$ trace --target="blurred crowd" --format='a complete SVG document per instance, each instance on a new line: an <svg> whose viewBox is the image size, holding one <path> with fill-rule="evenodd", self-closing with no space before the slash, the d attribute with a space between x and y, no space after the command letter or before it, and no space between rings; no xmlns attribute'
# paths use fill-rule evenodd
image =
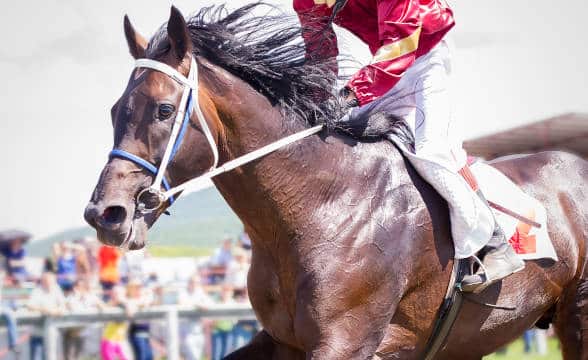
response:
<svg viewBox="0 0 588 360"><path fill-rule="evenodd" d="M19 325L15 314L28 311L58 318L69 313L100 312L110 308L122 308L130 320L124 321L112 321L97 325L68 327L61 330L61 354L64 359L92 358L149 360L165 357L165 326L156 320L134 320L133 315L142 310L160 305L179 305L184 308L205 309L220 304L248 304L247 275L251 259L249 238L244 232L236 239L226 238L210 257L199 260L195 270L183 279L170 281L161 281L156 271L147 272L142 265L147 254L123 253L118 249L102 245L94 239L85 238L55 243L49 256L44 259L41 274L35 276L28 271L25 243L29 238L28 234L16 231L9 237L0 235L0 252L5 260L1 271L3 288L0 316L4 318L7 330L7 349L0 350L0 357L12 352L17 359L25 352L33 359L45 359L43 328L27 328ZM259 329L255 320L209 320L204 318L180 321L181 353L184 359L219 359L249 341Z"/></svg>

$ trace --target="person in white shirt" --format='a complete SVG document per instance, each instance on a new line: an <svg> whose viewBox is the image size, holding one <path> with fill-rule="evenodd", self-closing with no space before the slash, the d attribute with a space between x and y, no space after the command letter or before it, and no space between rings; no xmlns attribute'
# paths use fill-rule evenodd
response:
<svg viewBox="0 0 588 360"><path fill-rule="evenodd" d="M233 252L233 257L227 266L225 279L225 283L231 285L234 291L234 296L238 298L247 298L247 279L250 263L248 254L242 249L235 249Z"/></svg>
<svg viewBox="0 0 588 360"><path fill-rule="evenodd" d="M72 312L93 312L97 310L102 310L107 306L99 297L96 292L92 292L89 279L83 278L78 279L74 282L72 292L66 296L66 305L68 310ZM63 356L65 360L76 360L80 358L84 348L86 327L80 326L75 327L69 327L62 329L62 346Z"/></svg>
<svg viewBox="0 0 588 360"><path fill-rule="evenodd" d="M205 346L205 336L201 319L189 319L181 323L180 329L182 341L182 354L186 360L198 360L203 358ZM179 305L187 307L194 307L200 309L206 309L215 302L212 299L206 292L201 283L201 278L199 274L195 274L189 279L187 289L183 291L179 294Z"/></svg>
<svg viewBox="0 0 588 360"><path fill-rule="evenodd" d="M26 305L27 309L37 312L47 316L59 316L64 314L66 310L66 301L61 289L57 284L55 274L48 272L42 274L40 281L40 287L34 288ZM39 327L34 327L30 339L30 359L44 358L43 330Z"/></svg>

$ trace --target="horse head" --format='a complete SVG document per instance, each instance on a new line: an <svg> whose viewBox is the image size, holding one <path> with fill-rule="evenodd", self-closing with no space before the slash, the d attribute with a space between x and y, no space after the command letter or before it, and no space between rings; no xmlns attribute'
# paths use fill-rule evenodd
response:
<svg viewBox="0 0 588 360"><path fill-rule="evenodd" d="M147 231L174 199L168 199L148 212L140 211L137 199L153 184L157 171L162 172L164 186L180 183L203 173L212 167L217 159L216 150L211 144L216 144L221 130L218 118L203 86L193 90L193 96L199 96L205 119L198 119L196 112L190 110L186 93L188 86L168 74L149 67L143 67L137 64L122 95L112 107L111 113L114 136L113 152L104 168L84 214L86 221L97 230L98 237L105 244L127 247L131 249L144 247ZM158 41L150 44L136 31L125 15L124 30L130 53L136 59L150 59L166 65L184 77L189 77L191 68L195 65L192 42L185 19L177 9L172 7L166 30L162 29ZM175 122L184 119L184 112L188 113L183 132L177 140L166 168L158 169L166 152ZM211 138L208 140L203 127L207 127ZM146 203L154 199L141 199Z"/></svg>
<svg viewBox="0 0 588 360"><path fill-rule="evenodd" d="M86 221L96 229L100 240L106 244L136 248L144 247L147 231L174 200L179 185L228 162L296 132L338 117L341 110L333 89L336 77L329 62L308 61L300 34L300 28L281 12L259 16L251 15L256 8L269 5L254 2L228 14L223 7L205 8L186 21L180 12L173 6L168 22L148 41L139 34L125 16L124 27L130 53L137 61L125 91L111 109L115 144L85 212ZM253 169L262 162L241 167L232 171L229 182L227 175L215 177L215 183L229 204L239 214L237 207L254 206L244 194L258 193L260 186L249 181L265 171ZM308 140L302 152L302 147L285 149L288 159L293 160L313 151ZM282 160L270 167L292 174L300 168L296 162L289 170Z"/></svg>

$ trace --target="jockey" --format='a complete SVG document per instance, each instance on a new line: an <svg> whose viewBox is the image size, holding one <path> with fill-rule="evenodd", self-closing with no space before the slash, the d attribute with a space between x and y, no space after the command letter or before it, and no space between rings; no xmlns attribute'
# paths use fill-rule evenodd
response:
<svg viewBox="0 0 588 360"><path fill-rule="evenodd" d="M307 58L331 60L335 65L338 52L337 41L332 22L350 31L368 45L373 57L369 65L362 68L351 77L344 89L348 102L356 106L347 116L351 117L364 115L375 110L388 112L405 120L415 137L415 149L402 148L405 155L416 169L447 201L449 206L456 259L471 258L477 260L480 265L478 272L466 276L462 283L462 290L478 292L495 282L524 268L524 262L516 255L496 221L467 164L467 157L461 141L451 126L451 114L449 96L450 54L445 36L454 25L453 13L444 0L294 0L294 8L300 19L307 48ZM475 254L485 254L482 262ZM317 35L321 36L320 46L316 40Z"/></svg>

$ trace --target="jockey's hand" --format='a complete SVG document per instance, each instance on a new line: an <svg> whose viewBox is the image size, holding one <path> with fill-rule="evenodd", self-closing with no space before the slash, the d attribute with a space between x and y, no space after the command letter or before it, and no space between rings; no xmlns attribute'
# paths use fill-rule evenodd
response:
<svg viewBox="0 0 588 360"><path fill-rule="evenodd" d="M350 89L347 87L343 87L339 92L339 94L340 100L343 106L347 108L351 108L359 106L359 103L354 92Z"/></svg>

